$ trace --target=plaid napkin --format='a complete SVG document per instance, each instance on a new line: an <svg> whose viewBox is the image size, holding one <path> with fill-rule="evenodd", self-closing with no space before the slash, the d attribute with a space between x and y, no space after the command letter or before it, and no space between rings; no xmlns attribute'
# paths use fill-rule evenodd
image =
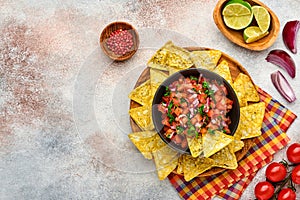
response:
<svg viewBox="0 0 300 200"><path fill-rule="evenodd" d="M238 169L232 170L228 170L222 173L210 177L200 178L196 178L189 182L184 181L183 176L172 173L168 177L171 183L175 188L182 199L210 199L216 195L224 199L239 199L243 192L255 176L258 170L267 164L272 161L274 154L281 149L286 146L290 139L287 136L286 132L297 116L281 104L260 88L257 88L262 101L266 103L266 112L264 117L261 136L255 139L255 143L243 159L239 163Z"/></svg>

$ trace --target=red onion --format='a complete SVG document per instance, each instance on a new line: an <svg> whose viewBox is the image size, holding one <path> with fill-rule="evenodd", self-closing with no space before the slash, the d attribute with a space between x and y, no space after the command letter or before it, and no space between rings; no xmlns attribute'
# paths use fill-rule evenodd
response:
<svg viewBox="0 0 300 200"><path fill-rule="evenodd" d="M286 70L291 77L294 78L296 74L295 66L295 62L294 61L288 53L282 50L277 49L271 51L266 58L267 61L272 63Z"/></svg>
<svg viewBox="0 0 300 200"><path fill-rule="evenodd" d="M297 52L296 42L297 36L298 31L300 27L300 21L298 20L293 20L295 21L290 21L286 23L283 29L282 35L285 46L293 53L296 54Z"/></svg>
<svg viewBox="0 0 300 200"><path fill-rule="evenodd" d="M296 100L296 97L294 92L292 88L286 79L282 74L280 71L278 71L271 74L271 79L273 84L278 91L288 102L292 102Z"/></svg>

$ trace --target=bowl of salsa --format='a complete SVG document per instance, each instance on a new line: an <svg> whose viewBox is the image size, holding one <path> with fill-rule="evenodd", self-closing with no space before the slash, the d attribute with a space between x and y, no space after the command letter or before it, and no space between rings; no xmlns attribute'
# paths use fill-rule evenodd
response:
<svg viewBox="0 0 300 200"><path fill-rule="evenodd" d="M173 74L162 83L157 90L152 103L152 118L156 130L164 142L168 144L172 148L182 153L190 154L188 143L188 138L198 137L205 134L214 134L214 131L219 131L229 135L233 135L238 126L240 115L240 109L238 99L234 90L228 82L219 75L209 70L197 68L190 68Z"/></svg>

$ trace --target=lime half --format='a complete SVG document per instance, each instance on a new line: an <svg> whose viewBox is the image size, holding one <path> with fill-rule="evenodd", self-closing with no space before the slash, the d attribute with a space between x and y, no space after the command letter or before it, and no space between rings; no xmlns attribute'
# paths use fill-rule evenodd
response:
<svg viewBox="0 0 300 200"><path fill-rule="evenodd" d="M270 15L266 8L265 8L261 6L253 6L252 9L254 16L255 19L258 25L262 32L264 32L268 31L270 24L271 18L270 20Z"/></svg>
<svg viewBox="0 0 300 200"><path fill-rule="evenodd" d="M226 3L225 7L231 4L236 3L242 4L242 5L246 7L251 11L252 9L251 5L247 1L239 0L230 0L230 1ZM230 13L221 13L224 15L230 15Z"/></svg>
<svg viewBox="0 0 300 200"><path fill-rule="evenodd" d="M241 2L234 0L236 1L229 2L224 8L222 12L224 22L228 27L233 29L236 30L240 30L245 28L250 25L253 19L253 13L251 9L246 2Z"/></svg>
<svg viewBox="0 0 300 200"><path fill-rule="evenodd" d="M251 43L256 41L264 37L265 36L269 33L268 31L264 32L262 32L260 28L257 26L249 26L251 27L246 28L243 33L244 41L247 43Z"/></svg>

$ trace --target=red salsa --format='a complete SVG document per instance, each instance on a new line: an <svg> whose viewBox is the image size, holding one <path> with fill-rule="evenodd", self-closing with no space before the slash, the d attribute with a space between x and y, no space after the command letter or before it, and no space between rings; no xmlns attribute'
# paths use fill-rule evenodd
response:
<svg viewBox="0 0 300 200"><path fill-rule="evenodd" d="M164 133L165 137L171 139L176 144L183 148L187 148L187 137L193 138L199 136L199 134L205 134L208 132L213 132L217 130L230 135L229 125L231 121L227 114L232 108L233 101L227 98L228 92L223 83L219 83L215 80L210 80L203 77L200 73L200 77L189 76L191 77L181 77L166 87L166 91L162 99L162 102L159 104L158 109L162 114L162 123L164 126Z"/></svg>

